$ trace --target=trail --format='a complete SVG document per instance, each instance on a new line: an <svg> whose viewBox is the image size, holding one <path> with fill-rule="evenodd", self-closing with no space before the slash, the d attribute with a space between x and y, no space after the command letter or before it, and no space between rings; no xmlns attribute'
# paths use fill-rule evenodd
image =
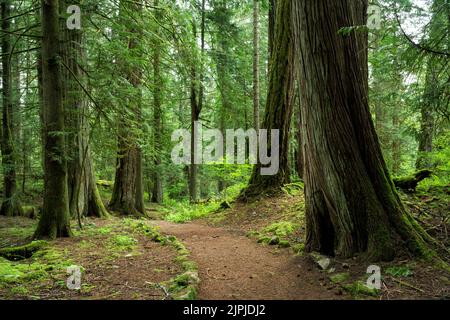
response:
<svg viewBox="0 0 450 320"><path fill-rule="evenodd" d="M152 224L160 227L163 233L173 235L183 242L192 254L192 259L198 263L200 280L199 300L268 300L272 299L287 300L334 299L339 298L334 288L326 287L325 275L321 275L311 264L301 257L295 257L286 250L277 250L273 247L269 247L260 245L236 231L215 228L198 223L176 224L163 221L153 221Z"/></svg>

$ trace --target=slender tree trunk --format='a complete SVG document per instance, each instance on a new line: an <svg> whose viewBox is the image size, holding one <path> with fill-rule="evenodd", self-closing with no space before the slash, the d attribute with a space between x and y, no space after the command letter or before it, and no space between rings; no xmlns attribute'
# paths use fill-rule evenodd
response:
<svg viewBox="0 0 450 320"><path fill-rule="evenodd" d="M256 196L279 189L285 184L289 182L289 135L293 110L295 91L294 45L292 37L291 1L283 0L277 1L277 11L275 32L274 49L272 57L269 79L268 95L263 124L263 129L271 130L276 129L280 130L279 153L279 169L278 173L272 176L264 176L260 174L261 164L255 165L248 187L241 192L240 199L244 200ZM268 153L271 154L271 147L269 143L269 148Z"/></svg>
<svg viewBox="0 0 450 320"><path fill-rule="evenodd" d="M191 114L191 163L189 173L189 187L190 201L195 203L198 199L198 164L196 164L196 137L198 133L195 123L199 121L201 112L203 108L204 94L203 82L204 74L203 59L205 48L205 34L206 12L206 0L202 0L201 17L202 15L201 24L200 39L201 43L200 76L198 76L198 72L195 65L191 65L191 90L190 94ZM197 41L197 29L196 22L193 20L193 35L195 40Z"/></svg>
<svg viewBox="0 0 450 320"><path fill-rule="evenodd" d="M139 147L137 135L129 130L130 123L133 124L140 123L142 103L142 99L140 90L141 82L141 71L139 67L132 66L128 66L126 72L128 72L127 78L130 84L134 87L135 93L127 102L127 109L124 114L136 115L134 119L129 119L122 117L119 121L118 154L116 169L115 180L112 197L109 206L111 210L118 212L124 215L143 215L145 210L144 207L142 157L142 151ZM131 25L129 29L130 36L128 40L128 50L130 54L136 57L141 56L138 39L142 31L138 25ZM134 2L122 1L120 6L127 6L130 12L142 12L142 6L141 2Z"/></svg>
<svg viewBox="0 0 450 320"><path fill-rule="evenodd" d="M397 176L400 172L401 168L401 140L399 136L400 120L400 118L398 114L394 111L394 113L392 119L392 125L395 132L393 136L392 145L392 161L393 159L392 168L392 173Z"/></svg>
<svg viewBox="0 0 450 320"><path fill-rule="evenodd" d="M87 99L83 90L87 90L86 80L86 76L81 66L83 65L85 56L82 30L70 30L65 27L65 19L62 22L62 38L61 47L64 66L62 69L63 79L63 97L66 116L66 125L68 133L67 145L68 147L68 182L69 206L72 217L91 216L104 217L109 215L98 193L89 143L90 126L88 117L89 109ZM66 8L71 4L80 5L79 1L65 1L61 13L64 16Z"/></svg>
<svg viewBox="0 0 450 320"><path fill-rule="evenodd" d="M431 238L419 227L417 223L405 210L397 194L383 158L368 106L368 42L366 33L353 31L350 35L343 35L338 32L343 27L366 25L368 0L307 0L293 2L297 58L300 62L298 69L302 96L302 121L306 123L305 169L307 238L306 251L317 251L327 254L348 257L363 253L366 258L373 260L391 260L401 248L408 248L413 254L423 255L427 253L426 241L432 242Z"/></svg>
<svg viewBox="0 0 450 320"><path fill-rule="evenodd" d="M58 0L42 0L42 31L43 35L42 48L43 101L45 142L44 183L44 203L39 223L34 238L47 238L66 237L71 235L67 183L67 170L64 131L64 111L62 97L62 83L60 59L60 50L59 9Z"/></svg>
<svg viewBox="0 0 450 320"><path fill-rule="evenodd" d="M191 74L192 78L191 83L191 92L190 96L191 110L191 161L189 175L189 187L190 201L195 203L198 199L198 188L197 183L198 177L198 164L196 164L196 139L198 132L197 128L195 124L199 120L200 112L198 105L197 97L196 80L197 76L196 75L195 67L192 67Z"/></svg>
<svg viewBox="0 0 450 320"><path fill-rule="evenodd" d="M162 87L162 81L160 69L161 67L161 47L162 43L158 40L154 43L153 69L154 67L154 145L156 153L154 163L155 167L154 172L154 177L152 197L152 202L160 204L163 203L163 186L161 170L162 158L161 159L163 130L162 119L161 99ZM160 10L157 8L155 15L156 20L161 20ZM159 0L155 0L154 5L158 7L159 5ZM159 37L159 33L157 31L157 38Z"/></svg>
<svg viewBox="0 0 450 320"><path fill-rule="evenodd" d="M260 123L260 69L259 65L260 59L260 29L259 20L260 12L260 0L253 0L253 97L254 129L259 133Z"/></svg>
<svg viewBox="0 0 450 320"><path fill-rule="evenodd" d="M434 126L434 109L439 96L437 85L438 81L436 73L431 59L429 59L427 66L427 71L424 94L421 109L421 129L419 139L419 150L416 166L418 170L430 168L432 164L430 162L428 156L433 150Z"/></svg>
<svg viewBox="0 0 450 320"><path fill-rule="evenodd" d="M1 143L4 178L4 186L3 201L1 206L0 215L9 216L19 216L23 214L16 183L16 157L14 147L13 133L14 129L13 110L13 82L11 70L12 69L11 36L9 32L11 32L11 1L7 0L1 2L2 32L3 30L2 41L2 64L3 76L2 81L3 85L2 128L2 139ZM14 107L18 107L17 103Z"/></svg>

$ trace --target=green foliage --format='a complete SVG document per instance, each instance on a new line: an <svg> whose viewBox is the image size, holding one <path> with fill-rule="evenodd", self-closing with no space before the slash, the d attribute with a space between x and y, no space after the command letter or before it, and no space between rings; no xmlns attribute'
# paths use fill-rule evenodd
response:
<svg viewBox="0 0 450 320"><path fill-rule="evenodd" d="M386 273L391 275L394 277L409 277L413 275L413 273L410 269L409 267L405 266L393 266L395 267L391 267L386 270Z"/></svg>
<svg viewBox="0 0 450 320"><path fill-rule="evenodd" d="M179 223L183 223L208 216L219 208L220 203L216 202L212 202L204 204L191 204L187 201L180 202L178 201L172 201L168 200L165 205L163 209L167 214L165 219L169 221Z"/></svg>
<svg viewBox="0 0 450 320"><path fill-rule="evenodd" d="M362 281L357 281L350 284L343 285L343 288L348 292L355 298L360 298L366 296L372 297L376 297L380 295L380 291L374 288L370 288L365 285Z"/></svg>
<svg viewBox="0 0 450 320"><path fill-rule="evenodd" d="M346 281L350 278L350 274L347 272L345 273L340 273L330 276L330 279L333 283L338 284L344 283Z"/></svg>
<svg viewBox="0 0 450 320"><path fill-rule="evenodd" d="M282 237L286 237L292 234L298 227L298 225L288 221L284 221L282 222L278 222L271 225L265 228L264 228L262 232L265 233L271 234Z"/></svg>
<svg viewBox="0 0 450 320"><path fill-rule="evenodd" d="M137 240L127 235L117 235L112 238L111 243L112 248L113 248L120 251L129 251L134 250L138 242Z"/></svg>

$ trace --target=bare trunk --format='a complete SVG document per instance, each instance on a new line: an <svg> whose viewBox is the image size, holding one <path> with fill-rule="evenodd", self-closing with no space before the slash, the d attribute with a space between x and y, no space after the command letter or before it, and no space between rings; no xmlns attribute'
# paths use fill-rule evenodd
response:
<svg viewBox="0 0 450 320"><path fill-rule="evenodd" d="M259 22L260 0L254 0L253 3L253 97L254 129L259 133L260 123L260 69L259 65L260 59L259 53L260 47L260 43L259 39L260 37Z"/></svg>
<svg viewBox="0 0 450 320"><path fill-rule="evenodd" d="M427 64L427 71L425 87L425 91L421 108L421 129L419 139L419 152L416 166L418 170L428 168L432 165L429 158L429 154L433 151L434 125L434 111L436 103L439 99L438 89L436 85L438 82L437 75L431 60Z"/></svg>
<svg viewBox="0 0 450 320"><path fill-rule="evenodd" d="M9 216L21 216L23 213L17 190L16 179L16 159L13 136L14 136L13 103L13 82L11 70L12 69L11 42L11 24L10 20L11 14L11 2L7 0L1 2L2 32L3 30L2 41L2 64L3 76L2 81L3 85L2 128L1 146L4 178L4 186L3 201L1 206L0 215ZM14 107L18 107L17 102Z"/></svg>
<svg viewBox="0 0 450 320"><path fill-rule="evenodd" d="M127 106L129 117L136 116L132 120L125 117L119 120L118 154L114 187L112 197L109 206L111 210L118 212L124 215L144 215L143 175L142 164L142 151L138 143L138 136L129 130L130 123L140 123L142 98L140 90L141 82L141 72L140 67L134 66L130 66L126 69L128 73L127 78L130 84L134 87L135 93L132 98L128 99ZM139 35L142 31L135 21L129 28L130 35L127 40L128 44L128 52L136 58L141 56L138 39ZM140 1L134 2L122 1L120 6L127 6L127 10L134 12L142 12L142 5Z"/></svg>
<svg viewBox="0 0 450 320"><path fill-rule="evenodd" d="M42 0L42 30L43 34L42 51L43 103L44 133L45 148L44 153L44 168L45 178L44 185L44 203L39 223L34 238L47 238L66 237L71 235L67 183L67 170L64 133L64 110L62 98L62 83L59 47L60 43L59 16L59 0Z"/></svg>

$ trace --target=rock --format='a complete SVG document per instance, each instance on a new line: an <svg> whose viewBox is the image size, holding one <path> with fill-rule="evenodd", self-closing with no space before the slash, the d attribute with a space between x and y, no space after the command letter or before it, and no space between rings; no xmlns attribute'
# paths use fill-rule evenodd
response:
<svg viewBox="0 0 450 320"><path fill-rule="evenodd" d="M315 264L322 270L327 270L331 264L331 259L327 257L317 253L311 253L310 256Z"/></svg>
<svg viewBox="0 0 450 320"><path fill-rule="evenodd" d="M346 263L343 263L342 266L343 268L348 270L349 268L350 270L350 265Z"/></svg>
<svg viewBox="0 0 450 320"><path fill-rule="evenodd" d="M270 239L269 244L270 245L278 245L280 242L280 240L278 236L274 236Z"/></svg>

